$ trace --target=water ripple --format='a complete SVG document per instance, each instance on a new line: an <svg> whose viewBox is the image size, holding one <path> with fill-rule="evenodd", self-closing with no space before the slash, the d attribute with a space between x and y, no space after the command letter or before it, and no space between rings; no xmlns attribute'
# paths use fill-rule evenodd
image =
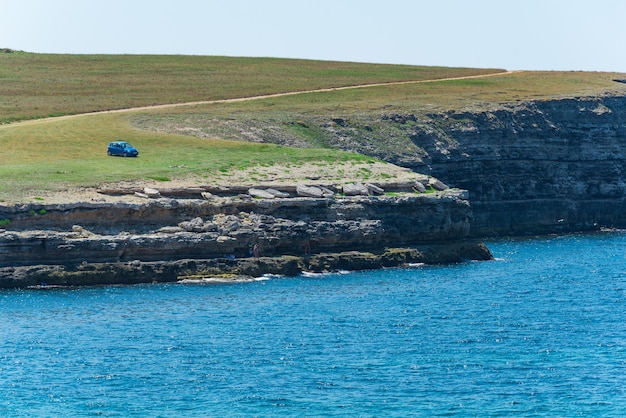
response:
<svg viewBox="0 0 626 418"><path fill-rule="evenodd" d="M626 413L626 281L625 234L616 233L489 242L497 261L293 278L269 277L259 281L223 285L181 284L71 289L0 291L0 415L5 416L255 416L555 416L619 416Z"/></svg>

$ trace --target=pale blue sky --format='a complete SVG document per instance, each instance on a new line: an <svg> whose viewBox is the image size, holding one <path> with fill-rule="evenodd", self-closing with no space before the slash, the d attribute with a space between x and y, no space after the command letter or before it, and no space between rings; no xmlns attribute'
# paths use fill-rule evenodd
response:
<svg viewBox="0 0 626 418"><path fill-rule="evenodd" d="M626 0L315 0L309 1L279 0L1 0L0 46L32 52L68 53L187 54L199 55L266 56L365 62L539 70L626 71Z"/></svg>

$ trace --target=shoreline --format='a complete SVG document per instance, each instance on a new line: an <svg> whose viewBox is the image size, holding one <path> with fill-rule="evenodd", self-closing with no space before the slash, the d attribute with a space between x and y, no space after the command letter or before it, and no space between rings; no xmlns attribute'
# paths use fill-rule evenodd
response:
<svg viewBox="0 0 626 418"><path fill-rule="evenodd" d="M97 201L51 204L37 203L0 206L0 219L10 219L10 227L0 230L0 288L39 286L43 284L69 286L169 282L209 276L238 275L248 277L260 277L265 274L294 276L306 271L315 273L339 270L365 270L419 263L432 264L453 263L469 259L486 260L493 258L483 243L468 239L472 215L466 192L448 188L436 179L422 176L411 181L345 185L342 192L332 185L283 185L276 188L231 186L226 187L148 190L138 194L136 188L108 190L114 201ZM260 258L251 257L252 243L260 246ZM436 192L422 193L426 186L439 188Z"/></svg>
<svg viewBox="0 0 626 418"><path fill-rule="evenodd" d="M296 277L302 275L330 274L342 271L355 271L376 270L386 268L404 268L429 265L449 264L467 261L491 261L493 257L485 245L475 241L465 241L453 244L440 244L408 248L389 248L378 254L356 251L336 253L322 253L304 257L290 256L231 259L222 258L206 259L188 259L158 262L144 262L137 260L126 262L94 263L82 263L78 265L36 265L5 267L0 267L0 289L35 288L66 288L71 287L170 283L228 283L256 281L263 277L270 276Z"/></svg>

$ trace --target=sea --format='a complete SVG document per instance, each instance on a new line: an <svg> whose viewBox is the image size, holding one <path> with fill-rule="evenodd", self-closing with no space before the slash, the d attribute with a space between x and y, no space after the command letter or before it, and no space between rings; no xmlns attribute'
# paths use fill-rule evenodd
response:
<svg viewBox="0 0 626 418"><path fill-rule="evenodd" d="M626 416L626 232L613 232L486 241L496 260L440 266L423 266L293 277L265 277L246 282L210 282L0 291L0 417L372 417L509 416L608 417Z"/></svg>

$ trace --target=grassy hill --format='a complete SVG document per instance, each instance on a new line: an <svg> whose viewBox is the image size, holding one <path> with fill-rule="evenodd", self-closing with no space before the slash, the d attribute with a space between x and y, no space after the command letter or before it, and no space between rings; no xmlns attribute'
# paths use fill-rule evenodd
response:
<svg viewBox="0 0 626 418"><path fill-rule="evenodd" d="M0 200L30 199L40 191L97 185L106 182L152 178L164 181L183 178L202 183L227 182L232 174L254 166L297 166L306 162L323 165L370 164L374 159L357 154L340 152L330 146L319 133L319 126L345 117L374 118L386 113L419 113L513 101L557 97L596 95L626 91L626 85L611 81L624 76L604 73L549 73L527 72L459 80L442 80L457 77L495 74L503 70L385 65L283 59L171 56L50 55L15 52L0 55L0 155ZM159 104L180 103L250 97L277 93L403 81L430 81L421 83L392 85L302 94L256 100L52 119L38 119L50 116L68 115ZM140 149L140 157L136 159L106 157L106 143L116 139L128 140ZM259 143L265 135L288 139L284 143L298 147Z"/></svg>
<svg viewBox="0 0 626 418"><path fill-rule="evenodd" d="M151 105L246 97L286 92L383 82L432 79L491 73L499 70L459 68L426 67L262 58L248 58L189 56L123 55L62 55L15 52L0 54L0 123L26 119Z"/></svg>

